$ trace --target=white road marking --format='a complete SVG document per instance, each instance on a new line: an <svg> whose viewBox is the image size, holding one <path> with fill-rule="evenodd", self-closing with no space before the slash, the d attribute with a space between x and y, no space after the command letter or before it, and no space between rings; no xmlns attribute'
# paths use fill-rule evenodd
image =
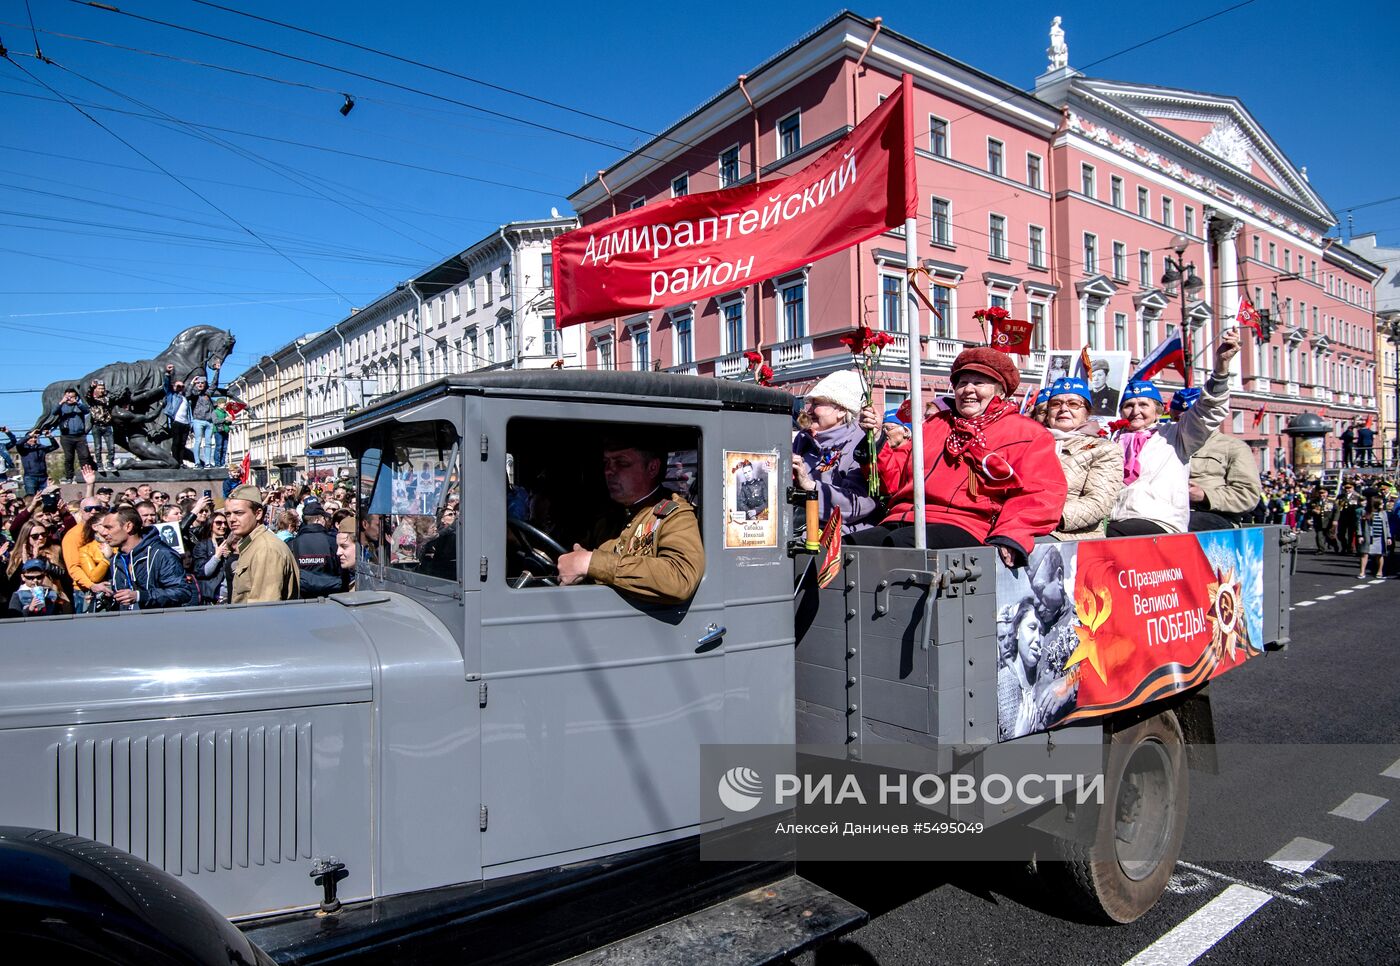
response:
<svg viewBox="0 0 1400 966"><path fill-rule="evenodd" d="M1353 591L1350 589L1340 589L1334 592L1337 595L1344 595L1351 594Z"/></svg>
<svg viewBox="0 0 1400 966"><path fill-rule="evenodd" d="M1310 601L1302 601L1295 605L1297 607L1305 607L1314 605L1317 601L1308 600Z"/></svg>
<svg viewBox="0 0 1400 966"><path fill-rule="evenodd" d="M1246 886L1231 884L1220 894L1130 960L1124 966L1186 966L1204 954L1236 927L1270 900L1270 894Z"/></svg>
<svg viewBox="0 0 1400 966"><path fill-rule="evenodd" d="M1397 760L1379 774L1384 777L1400 779L1400 760Z"/></svg>
<svg viewBox="0 0 1400 966"><path fill-rule="evenodd" d="M1338 806L1331 810L1329 814L1359 822L1366 821L1380 808L1388 803L1388 799L1364 793L1354 793Z"/></svg>
<svg viewBox="0 0 1400 966"><path fill-rule="evenodd" d="M1265 893L1274 898L1282 899L1297 905L1308 905L1306 901L1294 896L1257 883L1238 878L1206 867L1183 861L1178 861L1177 868L1187 870L1200 876L1213 878L1228 884L1237 885Z"/></svg>
<svg viewBox="0 0 1400 966"><path fill-rule="evenodd" d="M1370 581L1371 585L1383 584L1387 582L1385 578L1377 578Z"/></svg>
<svg viewBox="0 0 1400 966"><path fill-rule="evenodd" d="M1354 585L1352 589L1368 589L1371 584L1365 583L1359 583Z"/></svg>
<svg viewBox="0 0 1400 966"><path fill-rule="evenodd" d="M1326 601L1334 599L1334 595L1324 595L1314 599L1317 601Z"/></svg>
<svg viewBox="0 0 1400 966"><path fill-rule="evenodd" d="M1280 869L1301 875L1310 869L1313 864L1333 849L1331 845L1303 837L1296 837L1267 860L1267 863Z"/></svg>

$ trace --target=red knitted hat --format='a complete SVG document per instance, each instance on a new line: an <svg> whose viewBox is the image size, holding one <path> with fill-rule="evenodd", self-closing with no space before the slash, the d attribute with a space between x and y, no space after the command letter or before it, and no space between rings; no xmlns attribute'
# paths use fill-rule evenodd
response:
<svg viewBox="0 0 1400 966"><path fill-rule="evenodd" d="M989 347L973 347L963 350L956 358L951 369L951 378L955 383L959 372L965 369L985 374L1001 383L1008 397L1014 394L1019 385L1020 378L1018 368L1009 355Z"/></svg>

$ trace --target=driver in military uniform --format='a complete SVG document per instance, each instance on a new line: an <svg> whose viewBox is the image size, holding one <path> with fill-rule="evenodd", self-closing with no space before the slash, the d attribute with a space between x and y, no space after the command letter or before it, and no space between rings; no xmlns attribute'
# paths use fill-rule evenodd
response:
<svg viewBox="0 0 1400 966"><path fill-rule="evenodd" d="M587 579L645 601L666 604L684 604L692 598L703 575L706 562L695 509L683 499L662 487L666 468L666 451L648 440L638 437L603 441L603 473L610 498L626 510L627 521L619 534L591 551L577 544L557 561L560 578L563 584L577 584Z"/></svg>

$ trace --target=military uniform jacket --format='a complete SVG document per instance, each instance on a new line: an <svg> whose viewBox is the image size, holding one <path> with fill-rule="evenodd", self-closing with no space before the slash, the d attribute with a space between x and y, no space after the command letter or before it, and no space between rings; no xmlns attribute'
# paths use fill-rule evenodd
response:
<svg viewBox="0 0 1400 966"><path fill-rule="evenodd" d="M249 536L240 541L237 551L230 602L235 604L296 599L300 597L299 573L295 556L284 542L265 527L259 525Z"/></svg>
<svg viewBox="0 0 1400 966"><path fill-rule="evenodd" d="M704 550L694 508L684 500L662 489L629 508L630 518L618 536L593 550L588 572L588 578L646 601L671 604L684 603L693 596L703 575L705 566Z"/></svg>

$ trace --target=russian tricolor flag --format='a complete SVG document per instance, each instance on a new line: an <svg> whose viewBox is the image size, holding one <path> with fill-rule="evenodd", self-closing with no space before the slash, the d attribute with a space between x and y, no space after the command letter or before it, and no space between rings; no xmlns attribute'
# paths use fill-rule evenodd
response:
<svg viewBox="0 0 1400 966"><path fill-rule="evenodd" d="M1178 332L1160 344L1143 359L1139 368L1132 376L1132 380L1149 380L1156 374L1167 368L1172 368L1179 372L1189 385L1189 379L1187 375L1183 340Z"/></svg>

